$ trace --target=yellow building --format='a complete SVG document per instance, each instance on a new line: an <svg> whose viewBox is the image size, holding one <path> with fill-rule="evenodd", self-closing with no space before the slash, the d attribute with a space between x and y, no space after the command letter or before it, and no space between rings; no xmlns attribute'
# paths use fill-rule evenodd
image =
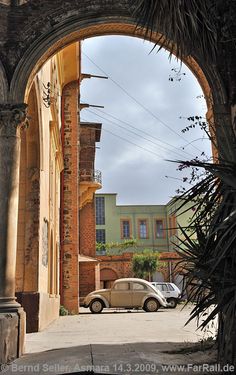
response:
<svg viewBox="0 0 236 375"><path fill-rule="evenodd" d="M93 143L93 151L89 168L90 178L85 179L79 172L79 164L83 157L83 151L86 147L86 139L82 140L82 144L80 148L80 137L89 131L89 124L83 124L80 132L79 111L80 60L80 43L75 43L67 47L47 61L36 75L27 93L28 115L29 128L22 132L20 171L20 181L17 250L16 281L16 295L27 314L27 332L40 331L59 315L60 302L60 294L63 303L69 310L77 313L79 308L79 235L79 231L83 231L83 225L79 223L79 210L83 211L82 218L86 217L86 206L92 203L95 190L101 187L100 182L93 178L93 168L95 153L95 142L99 141L101 128L99 124ZM86 258L81 256L80 259L87 268ZM95 224L94 226L94 255L95 253ZM99 264L94 260L93 268ZM82 165L84 173L86 174L86 168ZM85 235L82 243L86 243ZM79 181L81 186L80 191L78 187Z"/></svg>

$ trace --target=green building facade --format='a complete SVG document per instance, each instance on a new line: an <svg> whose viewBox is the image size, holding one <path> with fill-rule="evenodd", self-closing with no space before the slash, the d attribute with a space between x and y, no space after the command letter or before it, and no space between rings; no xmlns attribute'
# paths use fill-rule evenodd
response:
<svg viewBox="0 0 236 375"><path fill-rule="evenodd" d="M177 238L182 236L178 226L186 227L191 219L193 213L192 209L181 215L175 213L177 207L181 202L174 203L173 199L165 205L116 205L117 193L100 193L95 195L96 209L96 243L123 243L133 239L137 240L135 246L127 247L126 251L141 251L146 248L161 252L172 252L176 250ZM111 255L121 251L121 248L114 247L108 250ZM106 253L105 248L98 250L99 254Z"/></svg>

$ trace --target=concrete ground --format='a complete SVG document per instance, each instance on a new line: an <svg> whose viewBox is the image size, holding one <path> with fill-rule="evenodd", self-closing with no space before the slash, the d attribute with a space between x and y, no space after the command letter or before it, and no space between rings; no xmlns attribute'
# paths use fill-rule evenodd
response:
<svg viewBox="0 0 236 375"><path fill-rule="evenodd" d="M161 309L156 313L147 313L142 310L128 312L125 310L104 309L101 314L91 314L89 309L81 308L79 315L61 317L45 330L39 333L27 334L26 349L26 353L31 353L71 346L97 344L113 344L141 342L195 342L202 338L203 335L201 331L196 331L196 323L192 322L184 328L184 326L189 317L191 308L187 307L181 311L180 305L175 309Z"/></svg>
<svg viewBox="0 0 236 375"><path fill-rule="evenodd" d="M61 317L42 332L27 334L26 347L26 355L5 369L4 373L9 374L15 373L34 374L43 374L48 373L55 374L84 373L107 374L140 374L144 375L162 373L168 374L174 372L179 374L184 373L203 373L201 367L193 369L191 365L199 363L209 363L209 353L178 353L179 348L190 346L204 337L202 331L196 331L196 323L192 322L185 327L184 325L188 318L191 308L187 307L183 311L179 305L176 309L161 309L155 313L146 313L142 310L129 312L122 310L105 310L100 314L92 314L86 309L81 309L80 315ZM169 368L164 365L183 365L190 366L183 369L177 367Z"/></svg>

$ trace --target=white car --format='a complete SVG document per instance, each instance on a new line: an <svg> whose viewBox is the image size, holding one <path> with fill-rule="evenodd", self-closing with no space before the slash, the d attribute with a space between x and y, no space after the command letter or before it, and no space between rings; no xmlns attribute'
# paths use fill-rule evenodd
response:
<svg viewBox="0 0 236 375"><path fill-rule="evenodd" d="M166 299L168 303L168 307L173 308L175 308L177 305L180 299L181 292L179 288L173 283L163 282L151 282L151 283L155 288L161 292Z"/></svg>
<svg viewBox="0 0 236 375"><path fill-rule="evenodd" d="M167 307L167 303L161 292L157 289L149 282L145 280L136 278L125 278L121 279L117 279L114 283L111 289L103 289L94 291L90 293L85 297L84 302L84 307L89 307L92 313L99 313L105 308L143 308L147 312L153 312L157 311L161 307Z"/></svg>

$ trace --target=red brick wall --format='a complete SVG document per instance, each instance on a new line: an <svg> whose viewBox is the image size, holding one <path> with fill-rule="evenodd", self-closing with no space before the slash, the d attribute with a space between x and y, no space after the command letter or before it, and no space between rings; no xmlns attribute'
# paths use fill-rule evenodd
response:
<svg viewBox="0 0 236 375"><path fill-rule="evenodd" d="M79 291L78 278L78 250L79 246L78 235L79 231L78 212L78 124L78 82L71 82L63 88L62 105L62 137L63 143L64 169L62 179L62 194L63 198L61 208L61 259L62 263L61 272L61 291L62 303L69 311L78 312L78 297Z"/></svg>
<svg viewBox="0 0 236 375"><path fill-rule="evenodd" d="M115 271L117 275L117 278L133 277L132 266L132 259L133 253L125 253L120 255L102 256L96 256L100 261L100 270L105 269L111 269ZM179 259L178 253L166 252L162 252L159 259L162 263L159 268L160 271L163 275L165 281L169 281L169 261L172 265L173 270L174 266Z"/></svg>
<svg viewBox="0 0 236 375"><path fill-rule="evenodd" d="M100 266L93 262L80 262L79 265L79 276L80 294L80 298L85 296L89 293L97 289L99 289L99 286L97 282L97 268Z"/></svg>
<svg viewBox="0 0 236 375"><path fill-rule="evenodd" d="M79 244L80 254L82 254L94 258L96 254L96 232L95 211L94 196L92 202L88 202L80 208L79 227ZM96 134L95 125L90 126L89 124L82 123L80 126L80 162L79 160L80 171L86 170L88 173L88 179L81 179L81 182L87 182L87 187L89 190L89 184L93 184L93 179L90 178L93 174L95 154L95 150ZM87 295L90 292L100 287L100 282L99 265L94 262L80 262L79 280L80 286L80 299Z"/></svg>
<svg viewBox="0 0 236 375"><path fill-rule="evenodd" d="M92 203L87 203L80 211L80 222L79 226L80 230L80 237L79 241L80 253L87 256L94 257L95 257L96 251L96 234L95 230L96 226L95 221L95 211L94 198Z"/></svg>
<svg viewBox="0 0 236 375"><path fill-rule="evenodd" d="M80 169L89 169L94 170L95 151L96 133L95 126L94 124L94 128L89 127L82 123L80 127Z"/></svg>
<svg viewBox="0 0 236 375"><path fill-rule="evenodd" d="M131 260L132 258L132 253L125 253L121 255L101 256L97 256L97 259L99 259L101 263L100 264L100 271L106 268L114 270L118 277L119 278L129 277L133 277L132 266Z"/></svg>

